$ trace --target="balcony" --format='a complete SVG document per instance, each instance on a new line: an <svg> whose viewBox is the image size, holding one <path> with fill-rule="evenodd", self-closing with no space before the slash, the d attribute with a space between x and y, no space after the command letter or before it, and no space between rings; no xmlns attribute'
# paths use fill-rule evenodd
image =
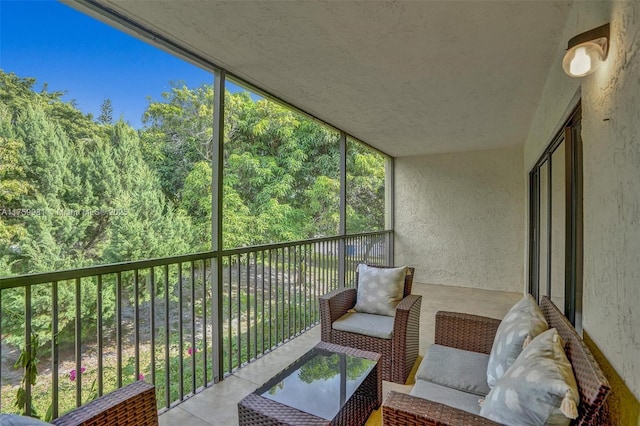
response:
<svg viewBox="0 0 640 426"><path fill-rule="evenodd" d="M5 307L11 297L26 301L14 316L25 323L20 343L31 354L33 329L51 323L51 328L37 337L47 342L41 351L37 384L24 383L25 409L30 409L29 397L40 391L47 402L33 407L41 415L50 405L57 415L98 395L137 379L156 382L161 423L197 424L214 418L234 423L237 400L318 341L316 297L329 289L351 285L356 262L409 264L417 267L416 291L423 294L421 354L433 339L433 313L438 309L459 310L498 317L522 290L554 298L574 321L582 323L583 337L613 385L614 424L636 425L640 411L638 286L640 242L637 213L640 204L637 81L640 55L636 55L638 2L471 2L383 2L365 7L359 2L329 3L299 2L251 8L247 3L202 2L179 8L172 2L142 2L63 0L84 12L160 46L213 72L218 87L214 119L225 115L223 97L226 79L297 107L315 121L336 126L343 167L350 138L357 137L388 154L385 214L393 233L377 233L331 238L128 263L1 280L0 305ZM610 51L605 64L593 75L580 79L567 78L560 65L569 39L604 22L611 22ZM0 408L10 410L23 378L22 370L11 368L21 353L5 343L0 347L2 384L12 387L0 396ZM331 204L344 225L346 190L343 185ZM96 309L83 320L77 300L94 298ZM217 128L212 149L221 158L225 132ZM219 180L212 185L215 201L223 201L223 188ZM380 238L376 243L349 243L350 239ZM48 314L38 317L31 301L36 302ZM342 170L336 180L349 181Z"/></svg>

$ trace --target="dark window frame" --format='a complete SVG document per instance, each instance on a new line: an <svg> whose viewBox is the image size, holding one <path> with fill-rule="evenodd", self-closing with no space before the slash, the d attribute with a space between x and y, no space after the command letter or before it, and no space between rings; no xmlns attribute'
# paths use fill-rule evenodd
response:
<svg viewBox="0 0 640 426"><path fill-rule="evenodd" d="M551 275L552 259L551 253L552 235L552 190L547 190L546 211L541 213L541 188L540 181L543 165L547 164L547 186L552 189L552 155L564 142L565 158L565 257L564 282L565 304L563 308L565 315L573 325L576 325L576 317L582 313L583 232L583 211L582 204L583 178L582 167L581 106L579 102L561 128L555 135L529 173L529 265L528 288L536 300L540 300L540 246L541 238L547 238L546 280L547 284L546 294L551 294L552 279ZM541 214L547 215L546 230L541 230Z"/></svg>

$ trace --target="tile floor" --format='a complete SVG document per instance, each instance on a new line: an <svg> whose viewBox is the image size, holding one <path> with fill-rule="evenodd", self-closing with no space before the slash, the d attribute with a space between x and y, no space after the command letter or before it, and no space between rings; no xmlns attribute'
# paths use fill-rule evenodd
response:
<svg viewBox="0 0 640 426"><path fill-rule="evenodd" d="M183 402L160 416L160 426L218 426L237 425L237 402L250 393L311 348L320 341L320 327L317 326L245 367L238 370L226 379ZM435 313L439 310L465 312L497 318L502 318L509 308L522 297L521 293L502 292L456 287L414 283L413 294L422 294L420 355L424 354L429 345L433 344ZM390 387L385 385L382 392Z"/></svg>

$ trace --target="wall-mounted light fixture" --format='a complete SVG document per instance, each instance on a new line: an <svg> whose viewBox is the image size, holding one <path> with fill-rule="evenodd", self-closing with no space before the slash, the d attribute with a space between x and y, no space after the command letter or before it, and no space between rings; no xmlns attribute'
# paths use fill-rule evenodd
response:
<svg viewBox="0 0 640 426"><path fill-rule="evenodd" d="M602 61L606 59L608 51L608 41L610 32L608 23L604 25L578 35L569 40L567 49L563 61L563 69L569 76L576 77L582 77L593 73Z"/></svg>

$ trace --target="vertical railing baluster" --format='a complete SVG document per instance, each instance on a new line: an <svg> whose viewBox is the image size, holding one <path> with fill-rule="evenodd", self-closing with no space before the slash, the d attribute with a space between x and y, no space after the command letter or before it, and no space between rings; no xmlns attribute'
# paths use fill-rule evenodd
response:
<svg viewBox="0 0 640 426"><path fill-rule="evenodd" d="M178 262L178 286L179 294L178 299L179 323L178 327L179 335L179 397L181 401L184 399L184 357L183 350L184 352L183 331L183 279L182 262Z"/></svg>
<svg viewBox="0 0 640 426"><path fill-rule="evenodd" d="M250 276L251 252L247 252L246 263L246 346L247 350L246 361L248 362L251 358L251 292L250 285L251 281Z"/></svg>
<svg viewBox="0 0 640 426"><path fill-rule="evenodd" d="M330 253L331 251L331 256L329 260L329 266L330 264L329 270L330 278L329 280L330 290L334 289L333 285L334 281L334 270L335 270L334 266L335 254L334 256L335 251L335 247L334 240L330 240L329 243L331 248Z"/></svg>
<svg viewBox="0 0 640 426"><path fill-rule="evenodd" d="M336 286L339 287L340 283L340 273L345 271L341 271L340 266L340 256L344 254L344 250L343 249L341 253L340 246L343 241L344 243L344 238L340 238L340 239L333 241L336 246L336 253L338 253L334 258L335 264L336 274L335 272L336 282L337 282Z"/></svg>
<svg viewBox="0 0 640 426"><path fill-rule="evenodd" d="M233 334L231 331L231 324L233 320L233 314L231 306L231 296L233 293L233 287L231 284L231 256L227 256L227 263L229 274L229 290L226 301L227 307L228 318L227 325L227 334L229 342L229 374L233 369Z"/></svg>
<svg viewBox="0 0 640 426"><path fill-rule="evenodd" d="M282 251L282 287L281 291L282 297L281 304L282 312L281 316L282 322L282 334L281 339L279 343L283 342L287 339L287 335L285 333L285 323L288 317L288 315L285 316L286 307L285 303L286 293L287 292L286 288L285 277L287 269L288 260L289 259L285 260L285 249L283 246Z"/></svg>
<svg viewBox="0 0 640 426"><path fill-rule="evenodd" d="M279 256L279 251L276 247L275 252L275 315L276 319L275 324L275 347L280 343L279 334L280 325L279 302L280 293L279 282L279 266L278 262Z"/></svg>
<svg viewBox="0 0 640 426"><path fill-rule="evenodd" d="M297 275L299 284L298 285L298 294L299 316L299 328L298 333L302 333L305 329L306 319L306 307L305 278L306 271L304 254L306 245L302 244L298 246L299 252L299 258L297 262L298 267L298 271Z"/></svg>
<svg viewBox="0 0 640 426"><path fill-rule="evenodd" d="M195 265L194 261L190 261L191 275L191 313L190 311L191 319L191 358L192 378L191 383L192 389L192 393L195 394L196 390L196 341L195 337L196 333L195 308L196 301L195 300L195 285L196 287L195 278Z"/></svg>
<svg viewBox="0 0 640 426"><path fill-rule="evenodd" d="M98 347L97 354L97 366L98 364L97 378L98 396L102 396L103 392L103 342L103 288L102 275L97 275L97 303L96 307L97 313L97 343Z"/></svg>
<svg viewBox="0 0 640 426"><path fill-rule="evenodd" d="M327 291L333 290L332 284L333 268L333 241L326 241L327 249L325 257L326 273L326 283Z"/></svg>
<svg viewBox="0 0 640 426"><path fill-rule="evenodd" d="M288 292L287 305L287 328L286 339L289 339L291 336L291 330L292 326L291 321L291 292L292 294L291 287L291 246L287 246L287 288Z"/></svg>
<svg viewBox="0 0 640 426"><path fill-rule="evenodd" d="M135 268L134 273L134 367L135 365L134 372L134 381L140 379L140 328L139 305L139 270Z"/></svg>
<svg viewBox="0 0 640 426"><path fill-rule="evenodd" d="M333 245L331 240L326 242L327 247L327 251L325 256L326 272L326 281L327 291L333 290L332 285L332 272L333 262L332 258L333 254Z"/></svg>
<svg viewBox="0 0 640 426"><path fill-rule="evenodd" d="M309 269L308 268L307 249L308 245L304 243L303 249L304 247L303 266L303 270L304 276L303 274L304 302L304 312L305 312L303 325L303 329L306 329L309 325L309 315L308 308L309 310L308 297L308 282L307 277Z"/></svg>
<svg viewBox="0 0 640 426"><path fill-rule="evenodd" d="M203 386L205 387L209 384L208 373L208 352L207 348L208 342L207 335L208 331L207 322L207 291L206 268L207 259L202 259L201 267L202 287L203 292L202 297L202 307L203 311L202 315L203 333L203 346L202 350L203 368Z"/></svg>
<svg viewBox="0 0 640 426"><path fill-rule="evenodd" d="M229 361L229 374L233 369L233 336L231 330L231 323L233 319L233 313L231 307L231 296L233 293L233 288L231 285L231 256L227 256L227 269L229 273L229 282L227 296L225 302L227 306L227 337L229 349L228 359Z"/></svg>
<svg viewBox="0 0 640 426"><path fill-rule="evenodd" d="M82 371L82 350L81 346L82 344L81 321L82 317L81 304L81 279L76 277L75 284L75 291L76 295L75 300L75 349L76 371L76 405L79 407L82 403L82 380L83 376Z"/></svg>
<svg viewBox="0 0 640 426"><path fill-rule="evenodd" d="M322 262L322 269L320 272L320 278L322 281L321 285L322 293L322 294L326 294L327 292L327 246L326 241L322 241L322 257L321 255Z"/></svg>
<svg viewBox="0 0 640 426"><path fill-rule="evenodd" d="M262 317L262 332L261 337L262 335L261 341L262 345L261 354L264 354L266 351L265 339L266 317L265 313L266 309L265 292L265 262L266 258L264 249L260 252L261 254L261 277L262 275L261 284L261 294L262 300L261 298L262 310L261 309Z"/></svg>
<svg viewBox="0 0 640 426"><path fill-rule="evenodd" d="M273 301L272 296L273 298L272 279L273 272L272 261L272 251L270 248L268 251L268 260L269 268L268 266L269 276L269 335L269 349L273 349L273 327L272 329L273 324L273 320L272 309Z"/></svg>
<svg viewBox="0 0 640 426"><path fill-rule="evenodd" d="M318 271L318 243L313 243L312 249L313 267L313 274L312 272L313 280L313 301L314 310L313 323L316 323L318 320L318 285L317 287L318 281L317 273Z"/></svg>
<svg viewBox="0 0 640 426"><path fill-rule="evenodd" d="M375 248L374 243L372 239L368 237L361 237L364 244L367 248L365 251L363 259L363 263L370 264L376 264L375 255Z"/></svg>
<svg viewBox="0 0 640 426"><path fill-rule="evenodd" d="M227 301L228 307L228 339L228 351L229 369L229 373L231 373L233 369L233 349L232 326L232 312L233 308L232 297L233 292L232 279L232 273L231 256L227 256L228 268L228 280L229 280Z"/></svg>
<svg viewBox="0 0 640 426"><path fill-rule="evenodd" d="M300 272L298 273L300 285L299 288L299 296L301 308L300 309L300 334L306 329L306 320L307 314L306 310L307 306L306 299L306 260L305 256L306 252L306 244L300 244L300 258L298 262Z"/></svg>
<svg viewBox="0 0 640 426"><path fill-rule="evenodd" d="M285 278L287 269L287 264L285 258L285 249L283 246L282 251L282 256L281 291L281 328L282 326L281 335L281 340L277 343L281 343L285 341L287 337L285 333L286 325L285 327L286 318L285 314L286 308L285 304L286 294L287 291Z"/></svg>
<svg viewBox="0 0 640 426"><path fill-rule="evenodd" d="M322 289L317 286L322 280L321 259L322 243L318 242L314 244L314 279L315 285L314 290L316 294L316 298L322 294Z"/></svg>
<svg viewBox="0 0 640 426"><path fill-rule="evenodd" d="M31 286L27 285L25 289L25 352L30 360L34 351L31 346L32 322L31 293ZM27 380L25 384L25 400L24 415L31 415L32 411L31 390L31 381Z"/></svg>
<svg viewBox="0 0 640 426"><path fill-rule="evenodd" d="M298 334L302 333L305 329L306 317L305 311L306 307L305 293L304 289L305 283L305 273L306 273L304 253L304 244L300 244L297 249L298 257L296 264L297 264L297 279L298 283L297 287L298 291L298 319L299 325Z"/></svg>
<svg viewBox="0 0 640 426"><path fill-rule="evenodd" d="M254 279L254 300L254 334L253 332L254 340L254 346L253 344L254 352L254 358L258 358L258 342L257 344L258 328L257 322L258 320L258 286L257 282L258 278L257 259L258 255L258 251L254 251L254 271L253 275Z"/></svg>
<svg viewBox="0 0 640 426"><path fill-rule="evenodd" d="M336 260L335 253L336 253L335 248L336 250L335 244L335 240L331 240L331 270L330 268L331 274L331 290L334 290L335 288L333 285L335 281L334 281L336 277L336 273L335 260Z"/></svg>
<svg viewBox="0 0 640 426"><path fill-rule="evenodd" d="M299 329L298 320L299 302L297 299L297 288L299 284L298 273L299 268L297 256L298 246L294 245L293 248L294 253L293 264L293 309L294 313L293 318L293 333L289 332L289 335L292 336L296 335ZM291 312L291 300L289 300L289 312ZM291 282L291 273L288 278Z"/></svg>
<svg viewBox="0 0 640 426"><path fill-rule="evenodd" d="M164 376L165 394L165 408L169 408L171 403L170 380L170 328L169 305L169 265L165 264L163 269L164 275L164 309L165 307L164 316L164 325L165 329L164 334L165 341L164 342L164 370L165 378Z"/></svg>
<svg viewBox="0 0 640 426"><path fill-rule="evenodd" d="M337 251L338 255L336 257L336 265L337 271L336 276L338 280L338 287L340 284L340 279L344 280L344 268L341 269L340 263L344 261L344 258L341 258L342 255L343 257L345 252L344 247L344 241L345 241L344 237L342 237L337 240L336 239ZM342 252L340 248L340 247L342 244ZM342 278L341 276L342 273Z"/></svg>
<svg viewBox="0 0 640 426"><path fill-rule="evenodd" d="M315 269L315 259L314 255L315 251L314 247L314 243L309 243L308 248L308 259L307 263L308 279L307 283L309 311L309 325L315 324L315 302L316 296L314 288L315 284Z"/></svg>
<svg viewBox="0 0 640 426"><path fill-rule="evenodd" d="M2 386L2 358L3 360L2 353L2 345L0 345L0 390ZM0 312L4 312L2 308L2 297L3 291L4 290L0 289ZM0 412L2 412L3 403L2 402L2 396L0 391ZM2 336L2 321L0 321L0 336Z"/></svg>
<svg viewBox="0 0 640 426"><path fill-rule="evenodd" d="M242 344L241 321L242 314L241 293L241 255L239 254L235 256L237 256L237 312L238 316L237 321L237 362L238 360L237 369L242 365Z"/></svg>
<svg viewBox="0 0 640 426"><path fill-rule="evenodd" d="M332 290L338 286L337 277L338 279L337 257L339 253L338 248L337 240L333 240L331 241L332 247L332 252L333 254L331 259L332 265L331 272L332 270L332 278L331 283L335 283L335 287L332 287Z"/></svg>
<svg viewBox="0 0 640 426"><path fill-rule="evenodd" d="M121 272L117 272L116 277L116 325L117 365L117 386L118 388L122 387L122 341L123 337L122 332L122 279Z"/></svg>
<svg viewBox="0 0 640 426"><path fill-rule="evenodd" d="M58 328L59 324L58 307L58 298L59 294L58 289L58 282L54 281L52 284L52 321L51 356L51 361L52 383L51 387L52 391L52 418L54 419L58 417L59 409L59 385L58 344ZM0 331L0 337L2 334Z"/></svg>
<svg viewBox="0 0 640 426"><path fill-rule="evenodd" d="M155 277L155 268L150 266L149 271L150 289L149 287L150 299L150 348L150 383L155 385L156 371L156 344L155 340L156 334L155 310L156 300Z"/></svg>

